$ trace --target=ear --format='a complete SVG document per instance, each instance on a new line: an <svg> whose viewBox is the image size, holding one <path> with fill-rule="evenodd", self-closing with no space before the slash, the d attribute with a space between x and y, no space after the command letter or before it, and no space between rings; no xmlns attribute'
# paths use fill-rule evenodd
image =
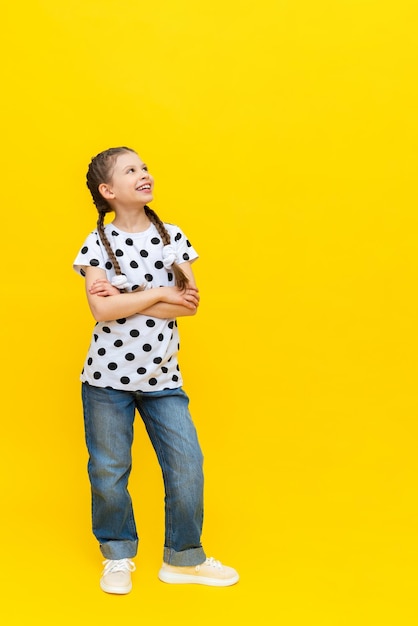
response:
<svg viewBox="0 0 418 626"><path fill-rule="evenodd" d="M105 199L109 200L114 198L114 194L109 184L103 183L101 184L100 184L98 188L99 192Z"/></svg>

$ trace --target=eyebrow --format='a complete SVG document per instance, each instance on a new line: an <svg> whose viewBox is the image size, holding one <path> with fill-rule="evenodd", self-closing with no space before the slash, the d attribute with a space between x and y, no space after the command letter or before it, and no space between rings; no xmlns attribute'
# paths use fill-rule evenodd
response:
<svg viewBox="0 0 418 626"><path fill-rule="evenodd" d="M122 171L126 171L128 169L138 167L138 164L129 164L125 166ZM142 167L147 167L146 163L143 163L139 166Z"/></svg>

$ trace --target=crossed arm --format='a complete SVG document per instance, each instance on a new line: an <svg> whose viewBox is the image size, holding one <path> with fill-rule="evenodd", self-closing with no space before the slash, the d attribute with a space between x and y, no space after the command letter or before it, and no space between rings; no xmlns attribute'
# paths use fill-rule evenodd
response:
<svg viewBox="0 0 418 626"><path fill-rule="evenodd" d="M196 285L190 263L181 263L181 267L189 279L189 284L186 290L181 290L176 287L161 287L121 294L117 288L112 286L106 277L105 271L99 268L89 266L85 268L86 273L85 282L88 302L94 318L98 322L118 319L124 317L128 317L137 313L163 319L170 319L182 316L190 316L196 314L200 298Z"/></svg>

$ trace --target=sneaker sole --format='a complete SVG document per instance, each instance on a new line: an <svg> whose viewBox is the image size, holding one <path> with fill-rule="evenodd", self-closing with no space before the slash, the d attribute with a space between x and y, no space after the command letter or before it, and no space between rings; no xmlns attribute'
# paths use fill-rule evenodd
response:
<svg viewBox="0 0 418 626"><path fill-rule="evenodd" d="M219 579L193 575L169 573L170 572L160 571L157 577L163 582L171 584L197 584L209 586L222 587L230 586L236 584L239 580L239 574L229 579Z"/></svg>
<svg viewBox="0 0 418 626"><path fill-rule="evenodd" d="M107 585L101 581L100 582L100 586L103 591L107 593L120 595L124 595L129 593L132 589L132 582L129 586L123 587L115 587Z"/></svg>

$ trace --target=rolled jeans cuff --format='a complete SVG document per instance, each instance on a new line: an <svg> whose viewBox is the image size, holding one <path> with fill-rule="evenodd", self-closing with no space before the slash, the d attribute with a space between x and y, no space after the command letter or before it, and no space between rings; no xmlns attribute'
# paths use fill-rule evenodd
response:
<svg viewBox="0 0 418 626"><path fill-rule="evenodd" d="M180 552L176 552L175 550L165 547L164 550L163 561L167 564L175 566L193 566L198 565L206 561L206 555L202 547L185 550Z"/></svg>
<svg viewBox="0 0 418 626"><path fill-rule="evenodd" d="M121 540L119 541L110 541L99 545L102 554L106 559L113 560L118 560L126 558L133 558L136 556L138 548L138 541L128 541Z"/></svg>

